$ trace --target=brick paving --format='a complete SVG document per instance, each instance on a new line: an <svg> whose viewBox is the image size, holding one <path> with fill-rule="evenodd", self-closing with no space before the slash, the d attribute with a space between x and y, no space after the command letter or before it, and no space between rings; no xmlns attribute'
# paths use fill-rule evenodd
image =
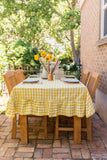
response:
<svg viewBox="0 0 107 160"><path fill-rule="evenodd" d="M71 132L60 132L59 135L59 139L56 140L54 137L55 118L48 118L48 138L44 140L44 132L41 130L29 130L29 141L28 145L25 145L21 144L20 137L20 131L17 131L17 138L15 139L11 139L12 121L12 119L8 119L5 115L1 114L0 117L0 160L77 160L84 159L91 160L107 160L107 125L101 120L97 114L95 114L92 118L92 131L93 139L91 142L86 140L86 133L82 133L82 143L80 144L74 144L73 139L73 133ZM37 125L41 125L42 123L42 118L40 117L30 117L29 119L29 123L32 123ZM69 119L67 123L71 123Z"/></svg>

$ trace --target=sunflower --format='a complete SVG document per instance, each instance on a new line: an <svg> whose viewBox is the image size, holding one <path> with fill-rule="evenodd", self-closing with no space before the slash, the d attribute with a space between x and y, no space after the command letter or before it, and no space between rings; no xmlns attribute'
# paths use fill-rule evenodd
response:
<svg viewBox="0 0 107 160"><path fill-rule="evenodd" d="M41 53L41 57L45 57L46 56L46 52L44 51L42 52Z"/></svg>
<svg viewBox="0 0 107 160"><path fill-rule="evenodd" d="M39 56L38 55L34 55L34 59L37 61L39 58Z"/></svg>
<svg viewBox="0 0 107 160"><path fill-rule="evenodd" d="M48 56L44 59L47 61L51 60L50 59L50 57Z"/></svg>
<svg viewBox="0 0 107 160"><path fill-rule="evenodd" d="M51 54L49 54L50 59L53 59L53 55Z"/></svg>
<svg viewBox="0 0 107 160"><path fill-rule="evenodd" d="M57 61L57 57L55 57L54 60L55 63Z"/></svg>

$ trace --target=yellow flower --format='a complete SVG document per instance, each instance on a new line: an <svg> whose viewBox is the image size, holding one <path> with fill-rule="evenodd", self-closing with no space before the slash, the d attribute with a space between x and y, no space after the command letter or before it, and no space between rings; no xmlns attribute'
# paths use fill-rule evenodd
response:
<svg viewBox="0 0 107 160"><path fill-rule="evenodd" d="M58 61L57 60L57 57L55 57L54 62Z"/></svg>
<svg viewBox="0 0 107 160"><path fill-rule="evenodd" d="M49 54L50 59L53 59L53 55L51 54Z"/></svg>
<svg viewBox="0 0 107 160"><path fill-rule="evenodd" d="M47 61L51 60L50 59L50 57L48 56L44 59Z"/></svg>
<svg viewBox="0 0 107 160"><path fill-rule="evenodd" d="M34 55L34 59L37 61L39 58L39 56L38 55Z"/></svg>
<svg viewBox="0 0 107 160"><path fill-rule="evenodd" d="M41 57L45 57L46 56L46 52L44 51L42 52L41 53Z"/></svg>

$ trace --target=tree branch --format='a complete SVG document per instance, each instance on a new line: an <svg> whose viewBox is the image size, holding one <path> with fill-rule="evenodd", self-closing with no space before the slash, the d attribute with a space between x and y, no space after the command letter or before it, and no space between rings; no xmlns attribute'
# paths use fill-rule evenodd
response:
<svg viewBox="0 0 107 160"><path fill-rule="evenodd" d="M53 6L50 5L50 7L58 16L62 17L63 15L57 11L56 10Z"/></svg>
<svg viewBox="0 0 107 160"><path fill-rule="evenodd" d="M55 10L55 11L58 16L62 17L62 13L61 15L58 11Z"/></svg>
<svg viewBox="0 0 107 160"><path fill-rule="evenodd" d="M72 9L74 9L76 5L77 1L78 0L72 0Z"/></svg>
<svg viewBox="0 0 107 160"><path fill-rule="evenodd" d="M70 4L69 0L67 0L68 6L70 10L72 9Z"/></svg>
<svg viewBox="0 0 107 160"><path fill-rule="evenodd" d="M65 37L66 37L69 42L70 40L66 34Z"/></svg>

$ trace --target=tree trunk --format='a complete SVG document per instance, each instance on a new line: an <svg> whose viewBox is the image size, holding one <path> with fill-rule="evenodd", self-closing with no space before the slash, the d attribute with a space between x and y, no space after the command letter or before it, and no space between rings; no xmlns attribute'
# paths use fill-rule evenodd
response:
<svg viewBox="0 0 107 160"><path fill-rule="evenodd" d="M79 47L78 49L79 45L79 43L76 51L75 47L74 38L74 31L72 28L70 31L71 45L73 57L73 61L78 64L79 62L79 58L80 56L79 51ZM75 8L77 1L78 0L72 0L72 4L71 2L72 6L71 8L74 9L75 9ZM73 17L72 16L71 21L74 21Z"/></svg>
<svg viewBox="0 0 107 160"><path fill-rule="evenodd" d="M78 41L78 45L77 50L75 49L74 38L74 31L72 30L70 30L70 35L71 41L71 45L73 57L73 61L78 64L79 62L80 55L79 46L80 46Z"/></svg>
<svg viewBox="0 0 107 160"><path fill-rule="evenodd" d="M72 30L70 30L70 35L71 41L71 45L73 57L73 61L76 62L77 57L76 59L76 53L74 41L74 31Z"/></svg>

